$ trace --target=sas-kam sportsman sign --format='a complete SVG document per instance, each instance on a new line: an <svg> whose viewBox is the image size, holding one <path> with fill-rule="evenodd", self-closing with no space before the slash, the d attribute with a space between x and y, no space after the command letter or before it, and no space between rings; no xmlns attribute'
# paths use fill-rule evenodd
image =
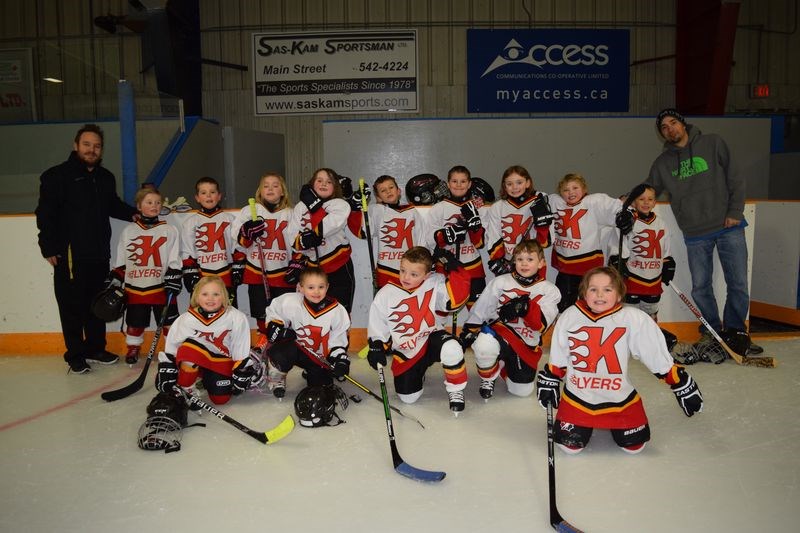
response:
<svg viewBox="0 0 800 533"><path fill-rule="evenodd" d="M418 108L416 30L387 31L310 32L269 34L257 33L252 34L253 61L254 115L313 114L399 112L416 112Z"/></svg>

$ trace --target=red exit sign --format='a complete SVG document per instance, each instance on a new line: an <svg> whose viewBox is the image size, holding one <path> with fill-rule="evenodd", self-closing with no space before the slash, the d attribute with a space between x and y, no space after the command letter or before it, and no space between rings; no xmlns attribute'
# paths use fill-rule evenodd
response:
<svg viewBox="0 0 800 533"><path fill-rule="evenodd" d="M768 98L770 95L770 89L769 84L756 84L751 86L751 98Z"/></svg>

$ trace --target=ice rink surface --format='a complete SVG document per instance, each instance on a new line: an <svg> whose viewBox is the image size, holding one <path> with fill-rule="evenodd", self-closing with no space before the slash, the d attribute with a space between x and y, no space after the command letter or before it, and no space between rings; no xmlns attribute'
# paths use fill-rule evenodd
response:
<svg viewBox="0 0 800 533"><path fill-rule="evenodd" d="M133 382L142 367L96 365L89 375L68 375L60 357L0 357L0 436L1 458L0 531L7 532L340 532L549 532L545 413L532 398L512 398L501 383L487 404L479 397L474 363L468 355L467 408L457 419L449 412L439 365L428 370L425 393L416 405L400 405L388 377L392 403L424 424L426 428L394 414L398 448L405 461L418 468L447 471L447 478L439 484L422 484L398 475L393 470L381 403L347 383L342 385L347 394L359 393L363 400L338 413L348 422L337 427L310 429L298 427L282 441L265 446L213 416L190 414L190 423L201 419L207 427L185 428L180 452L142 451L136 443L138 429L146 417L145 408L153 394L154 367L143 391L111 404L100 399L100 392ZM728 361L720 366L702 363L688 367L705 396L705 410L691 419L685 417L669 389L638 363L631 363L632 379L644 399L653 438L641 455L629 456L618 449L607 431L596 431L588 448L576 457L556 451L558 506L563 518L589 532L799 531L800 507L800 340L772 340L759 343L780 362L776 369L745 368ZM287 398L282 402L258 393L246 393L220 409L245 424L262 432L276 425L293 410L292 400L303 385L298 369L290 372ZM377 376L365 361L354 356L351 375L379 395Z"/></svg>

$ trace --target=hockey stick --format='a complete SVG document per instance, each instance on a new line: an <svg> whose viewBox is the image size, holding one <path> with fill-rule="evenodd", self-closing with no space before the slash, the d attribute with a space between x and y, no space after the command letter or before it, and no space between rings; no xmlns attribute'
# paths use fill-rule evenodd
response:
<svg viewBox="0 0 800 533"><path fill-rule="evenodd" d="M254 240L257 246L262 274L262 281L265 293L265 300L269 305L270 297L270 293L267 275L267 271L266 271L261 243L258 236ZM257 221L257 215L256 202L254 198L249 198L248 200L250 207L252 221Z"/></svg>
<svg viewBox="0 0 800 533"><path fill-rule="evenodd" d="M622 255L622 251L624 235L622 231L618 227L619 235L618 247L617 268L618 272L622 273L622 266L623 262ZM638 184L628 195L623 203L621 211L627 210L635 199L642 194L641 191L638 195L634 196L634 192L638 191L640 187Z"/></svg>
<svg viewBox="0 0 800 533"><path fill-rule="evenodd" d="M701 314L699 310L679 288L675 285L674 280L668 284L683 302L712 335L715 339L735 362L739 365L770 368L777 366L774 357L751 357L743 356L733 351Z"/></svg>
<svg viewBox="0 0 800 533"><path fill-rule="evenodd" d="M583 533L578 529L562 518L557 508L556 497L555 463L554 452L554 421L552 404L547 404L547 437L548 459L549 502L549 518L551 526L557 531L562 532L566 532Z"/></svg>
<svg viewBox="0 0 800 533"><path fill-rule="evenodd" d="M377 272L374 256L374 252L371 237L371 230L366 196L364 193L365 182L363 178L360 178L359 183L359 188L361 192L361 208L363 215L365 227L365 231L368 250L368 255L372 272L371 279L372 277L373 297L374 297L378 291ZM360 358L366 358L369 347L369 345L367 344L360 350L357 353Z"/></svg>
<svg viewBox="0 0 800 533"><path fill-rule="evenodd" d="M199 407L209 412L213 415L264 444L269 444L285 438L294 429L295 423L292 415L287 415L283 421L273 428L264 432L255 431L203 401L198 397L186 391L180 387L174 387L181 394L186 401Z"/></svg>
<svg viewBox="0 0 800 533"><path fill-rule="evenodd" d="M424 482L440 482L446 477L446 472L424 470L411 466L402 459L397 449L390 410L383 366L379 364L377 367L381 391L387 429L394 468L397 473L414 480Z"/></svg>
<svg viewBox="0 0 800 533"><path fill-rule="evenodd" d="M142 370L136 380L128 385L119 389L104 392L100 395L102 399L109 402L125 398L141 390L143 386L158 343L161 336L168 312L169 307L172 302L173 296L169 294L155 331L151 345Z"/></svg>
<svg viewBox="0 0 800 533"><path fill-rule="evenodd" d="M344 378L355 386L371 396L380 402L384 402L382 398L362 384L353 378L349 374L345 374ZM299 348L305 353L313 357L325 368L330 371L332 371L332 365L326 360L315 353L303 348ZM401 416L414 421L424 429L426 428L424 426L419 420L412 416L405 414L399 409L389 404L389 408Z"/></svg>
<svg viewBox="0 0 800 533"><path fill-rule="evenodd" d="M459 311L460 307L453 312L452 321L452 335L457 337L457 326ZM460 263L461 247L461 243L456 242L456 251L455 255L456 259L456 263L459 264Z"/></svg>

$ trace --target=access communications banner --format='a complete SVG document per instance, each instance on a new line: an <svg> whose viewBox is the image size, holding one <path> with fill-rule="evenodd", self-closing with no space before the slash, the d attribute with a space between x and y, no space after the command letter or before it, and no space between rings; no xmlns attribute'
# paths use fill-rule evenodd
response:
<svg viewBox="0 0 800 533"><path fill-rule="evenodd" d="M307 32L270 34L258 33L252 34L254 105L255 115L399 112L416 112L418 99L416 29L390 31Z"/></svg>
<svg viewBox="0 0 800 533"><path fill-rule="evenodd" d="M629 59L630 41L629 30L554 29L503 30L469 29L467 33L468 87L468 113L563 112L626 112L629 108Z"/></svg>

